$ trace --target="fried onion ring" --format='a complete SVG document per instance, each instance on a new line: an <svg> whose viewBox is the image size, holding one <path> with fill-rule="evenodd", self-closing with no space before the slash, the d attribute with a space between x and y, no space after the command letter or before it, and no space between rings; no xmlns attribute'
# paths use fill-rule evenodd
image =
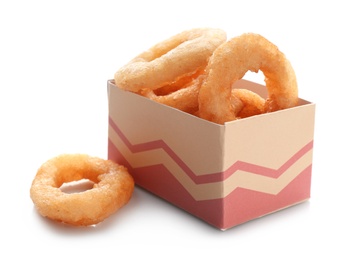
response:
<svg viewBox="0 0 349 260"><path fill-rule="evenodd" d="M123 206L129 202L134 189L134 180L125 167L117 164L109 160L104 160L99 158L81 154L64 154L51 159L46 162L39 168L30 188L30 196L39 213L43 216L56 221L61 222L75 226L87 226L97 224L114 213ZM65 193L59 188L65 183L81 180L86 179L94 182L93 188L77 193Z"/></svg>
<svg viewBox="0 0 349 260"><path fill-rule="evenodd" d="M221 44L226 41L226 32L220 29L202 28L195 28L197 29L188 30L173 36L155 45L148 50L140 54L118 70L114 75L115 84L119 87L128 91L137 92L144 88L154 90L176 81L182 77L192 74L200 68L205 67L214 50Z"/></svg>
<svg viewBox="0 0 349 260"><path fill-rule="evenodd" d="M237 107L237 115L236 113L237 118L244 118L264 113L265 107L265 99L264 99L256 93L246 89L237 89L233 88L232 91L232 98L239 99L231 101L236 104L237 103L241 104L240 107L241 108Z"/></svg>
<svg viewBox="0 0 349 260"><path fill-rule="evenodd" d="M154 90L151 90L155 95L160 96L165 96L170 94L174 92L189 86L195 79L204 73L204 68L201 68L191 74L186 75L171 83ZM148 90L150 89L145 89Z"/></svg>
<svg viewBox="0 0 349 260"><path fill-rule="evenodd" d="M188 83L182 84L183 80L178 84L172 84L164 87L167 91L165 92L163 91L158 94L154 91L150 89L144 89L140 91L141 95L146 97L157 102L180 110L188 113L192 114L198 110L198 98L199 90L203 80L204 75L200 74L196 74Z"/></svg>
<svg viewBox="0 0 349 260"><path fill-rule="evenodd" d="M232 87L235 82L243 77L247 71L257 72L260 70L264 73L268 96L264 106L264 112L269 112L292 107L297 105L298 101L298 91L296 77L293 69L290 63L285 56L276 46L260 35L251 33L247 33L237 37L233 38L219 46L213 54L207 66L207 77L200 88L199 95L199 116L207 120L220 124L237 119L238 106L232 102Z"/></svg>

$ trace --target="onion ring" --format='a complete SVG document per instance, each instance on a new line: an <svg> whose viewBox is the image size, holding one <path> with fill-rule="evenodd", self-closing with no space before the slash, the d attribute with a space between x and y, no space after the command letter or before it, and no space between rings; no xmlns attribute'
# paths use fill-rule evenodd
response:
<svg viewBox="0 0 349 260"><path fill-rule="evenodd" d="M170 94L174 92L189 86L195 79L204 73L204 67L203 69L199 69L193 73L188 75L186 75L171 83L154 90L151 90L147 88L144 90L148 91L149 90L153 92L157 96L165 96ZM143 91L144 89L140 90Z"/></svg>
<svg viewBox="0 0 349 260"><path fill-rule="evenodd" d="M169 38L155 45L148 50L140 54L118 70L114 75L115 84L119 87L128 91L137 92L144 88L148 88L154 90L176 81L182 77L193 73L199 69L205 67L214 50L221 44L226 41L226 34L222 29L200 28L185 31Z"/></svg>
<svg viewBox="0 0 349 260"><path fill-rule="evenodd" d="M51 159L46 162L39 168L30 188L30 196L39 213L43 216L56 221L76 226L87 226L97 224L115 212L127 203L130 199L134 189L134 180L125 167L117 164L109 160L104 160L99 158L81 154L64 154ZM60 188L64 183L81 180L87 179L95 183L91 189L77 193L65 193Z"/></svg>
<svg viewBox="0 0 349 260"><path fill-rule="evenodd" d="M158 94L154 91L150 89L145 89L141 90L140 94L156 102L172 107L191 114L197 112L198 108L198 98L199 90L201 86L203 79L203 75L198 75L194 76L190 81L183 85L178 84L174 84L168 85L164 87L169 93L161 92L161 94Z"/></svg>
<svg viewBox="0 0 349 260"><path fill-rule="evenodd" d="M285 56L276 46L260 35L251 33L247 33L237 37L233 38L219 46L213 54L207 66L207 77L200 88L199 95L199 116L207 120L220 124L237 119L237 105L232 102L231 93L231 89L234 83L243 77L247 71L258 72L260 69L264 74L268 95L264 107L264 112L269 112L292 107L297 105L298 101L298 91L296 77L293 69L290 63Z"/></svg>
<svg viewBox="0 0 349 260"><path fill-rule="evenodd" d="M237 89L233 88L232 91L232 98L239 99L237 100L239 101L235 100L231 102L239 102L240 100L241 106L239 109L237 106L236 114L237 118L244 118L264 113L265 107L265 99L260 96L254 92L246 89Z"/></svg>

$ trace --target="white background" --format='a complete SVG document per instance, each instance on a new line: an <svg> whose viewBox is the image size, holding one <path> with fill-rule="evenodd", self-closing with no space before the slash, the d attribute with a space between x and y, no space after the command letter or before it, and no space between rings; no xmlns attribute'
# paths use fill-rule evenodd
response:
<svg viewBox="0 0 349 260"><path fill-rule="evenodd" d="M349 225L348 202L348 127L345 123L348 117L348 71L349 67L348 10L344 5L345 1L204 1L131 1L36 1L5 1L0 2L0 137L1 209L0 254L7 259L18 259L21 255L35 259L117 259L121 257L164 259L184 257L191 259L218 257L233 259L326 259L349 259L348 242ZM300 97L316 103L316 118L312 186L312 198L307 202L222 232L173 206L137 188L129 204L100 225L90 228L74 228L57 224L43 218L37 213L29 196L29 189L38 167L49 158L64 153L84 153L105 158L107 154L107 99L106 82L120 66L152 45L184 30L204 26L224 29L230 38L245 32L258 32L277 45L291 61L298 78ZM246 75L246 79L252 79L254 75ZM255 81L261 80L257 73Z"/></svg>

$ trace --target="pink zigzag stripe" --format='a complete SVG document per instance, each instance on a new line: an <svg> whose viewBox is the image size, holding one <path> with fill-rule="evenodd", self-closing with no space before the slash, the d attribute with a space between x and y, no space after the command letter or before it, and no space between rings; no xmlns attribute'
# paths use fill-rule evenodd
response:
<svg viewBox="0 0 349 260"><path fill-rule="evenodd" d="M109 123L112 128L119 136L123 142L124 142L131 152L136 153L145 151L150 150L159 149L163 149L180 167L196 184L200 184L207 183L224 181L226 179L237 171L240 170L264 176L273 178L277 178L298 160L309 151L313 148L313 140L307 144L297 152L287 161L278 169L274 169L253 164L241 161L236 161L233 165L223 172L213 173L202 175L197 176L163 140L157 140L149 142L137 144L132 144L123 133L113 120L109 116Z"/></svg>

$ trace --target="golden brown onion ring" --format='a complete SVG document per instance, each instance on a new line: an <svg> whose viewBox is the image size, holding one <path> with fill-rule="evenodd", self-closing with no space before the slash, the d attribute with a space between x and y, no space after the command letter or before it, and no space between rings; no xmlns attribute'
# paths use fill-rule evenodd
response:
<svg viewBox="0 0 349 260"><path fill-rule="evenodd" d="M174 36L155 45L148 50L140 54L118 70L114 75L115 84L119 87L128 91L137 92L144 88L154 90L176 81L183 76L192 74L200 68L205 67L214 50L221 44L226 41L226 34L222 29L202 28L197 28L188 31L184 31Z"/></svg>
<svg viewBox="0 0 349 260"><path fill-rule="evenodd" d="M85 226L97 224L115 212L127 203L130 199L134 189L134 181L132 177L128 172L126 168L111 161L89 156L82 154L64 154L51 159L46 162L39 168L30 188L30 195L39 213L43 216L56 221L65 223L76 226ZM77 193L65 193L59 188L63 185L61 184L87 179L95 183L92 189Z"/></svg>
<svg viewBox="0 0 349 260"><path fill-rule="evenodd" d="M256 93L246 89L234 89L233 87L232 92L232 97L233 97L239 100L239 101L235 101L235 102L239 102L240 101L241 105L241 108L237 107L236 111L237 111L236 117L239 118L244 118L264 113L265 105L265 99L264 99Z"/></svg>
<svg viewBox="0 0 349 260"><path fill-rule="evenodd" d="M202 82L204 76L200 73L195 73L192 77L188 77L184 80L180 80L172 84L163 87L161 92L154 91L150 89L142 89L139 93L143 96L162 104L175 108L188 113L192 114L198 110L198 95Z"/></svg>
<svg viewBox="0 0 349 260"><path fill-rule="evenodd" d="M207 77L200 88L199 97L199 116L210 121L221 124L237 119L237 111L231 96L231 89L234 83L243 77L247 71L257 72L260 70L264 73L266 85L268 92L268 97L265 103L264 111L269 112L292 107L298 104L298 91L296 77L293 69L290 63L285 56L276 46L260 35L251 33L247 33L229 40L218 47L213 54L207 66Z"/></svg>

